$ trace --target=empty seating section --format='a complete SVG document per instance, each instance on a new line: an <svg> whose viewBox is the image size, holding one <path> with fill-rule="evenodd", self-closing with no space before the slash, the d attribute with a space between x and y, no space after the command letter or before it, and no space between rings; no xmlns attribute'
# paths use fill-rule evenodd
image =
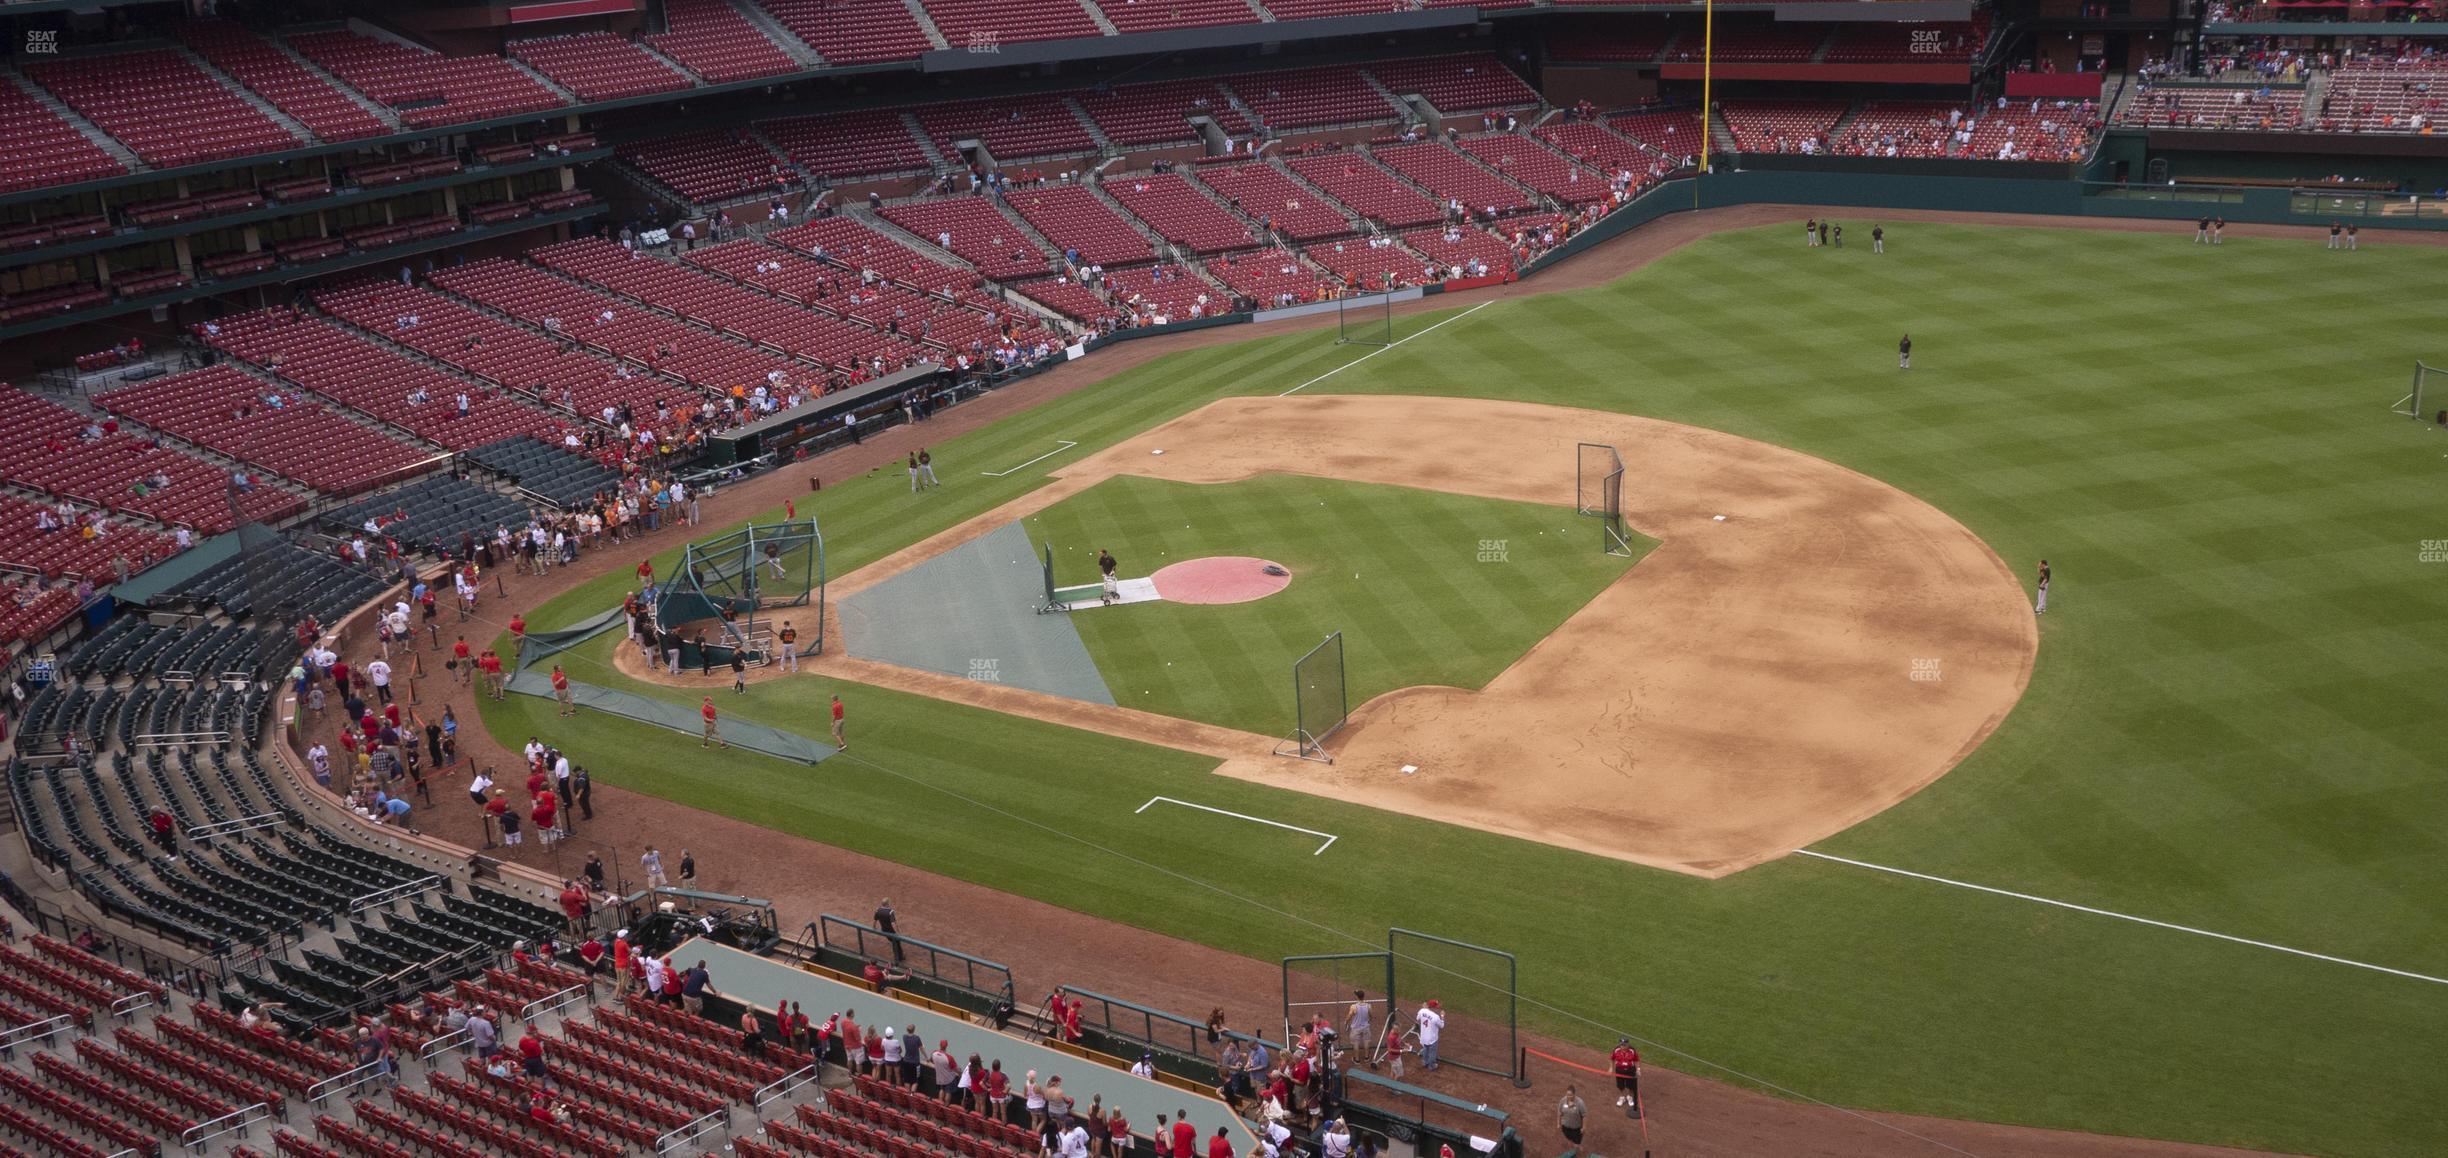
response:
<svg viewBox="0 0 2448 1158"><path fill-rule="evenodd" d="M2235 130L2290 129L2303 125L2303 90L2299 88L2271 88L2266 99L2250 87L2192 87L2161 85L2138 95L2119 112L2119 123L2148 127ZM2331 118L2346 110L2350 115L2341 121L2375 127L2380 123L2375 102L2371 118L2351 114L2357 106L2336 86L2330 90L2327 106Z"/></svg>
<svg viewBox="0 0 2448 1158"><path fill-rule="evenodd" d="M724 0L666 0L664 7L667 32L646 37L647 44L714 85L799 71L797 62Z"/></svg>
<svg viewBox="0 0 2448 1158"><path fill-rule="evenodd" d="M1482 229L1468 225L1455 223L1414 230L1403 234L1401 240L1447 271L1479 261L1491 272L1501 273L1514 267L1513 251L1503 240Z"/></svg>
<svg viewBox="0 0 2448 1158"><path fill-rule="evenodd" d="M926 169L931 165L921 145L897 110L872 110L777 119L757 123L756 130L809 173L820 177L894 173Z"/></svg>
<svg viewBox="0 0 2448 1158"><path fill-rule="evenodd" d="M1492 54L1474 54L1377 63L1366 67L1385 87L1398 95L1421 95L1441 113L1476 112L1483 110L1532 108L1541 104L1540 95Z"/></svg>
<svg viewBox="0 0 2448 1158"><path fill-rule="evenodd" d="M175 30L180 39L215 67L224 72L326 141L343 141L384 135L391 131L384 122L319 75L252 32L234 23L206 21L183 24Z"/></svg>
<svg viewBox="0 0 2448 1158"><path fill-rule="evenodd" d="M767 240L854 271L873 269L883 276L927 292L952 296L978 286L982 280L975 270L949 265L916 252L886 234L848 215L817 219L766 234Z"/></svg>
<svg viewBox="0 0 2448 1158"><path fill-rule="evenodd" d="M1266 0L1265 6L1281 21L1373 14L1402 9L1393 7L1385 0Z"/></svg>
<svg viewBox="0 0 2448 1158"><path fill-rule="evenodd" d="M508 41L506 51L586 101L605 101L688 88L691 81L636 45L609 32Z"/></svg>
<svg viewBox="0 0 2448 1158"><path fill-rule="evenodd" d="M1400 113L1360 72L1347 68L1316 68L1235 75L1223 81L1268 127L1277 131L1340 124L1358 124L1394 120Z"/></svg>
<svg viewBox="0 0 2448 1158"><path fill-rule="evenodd" d="M2323 129L2362 132L2430 132L2442 116L2443 98L2448 96L2448 59L2377 60L2365 58L2329 72L2325 102L2317 126ZM2272 105L2285 109L2288 90L2272 89ZM2296 91L2292 107L2300 111L2301 93ZM2271 118L2276 123L2287 124L2282 111Z"/></svg>
<svg viewBox="0 0 2448 1158"><path fill-rule="evenodd" d="M0 478L27 489L110 509L132 511L165 523L185 525L211 534L235 526L229 507L229 475L220 468L183 452L150 446L148 441L125 433L106 433L95 419L16 390L0 387L0 429L11 431L11 439L0 443ZM303 509L303 500L295 493L275 486L260 485L240 498L248 516L270 521ZM171 480L168 487L147 486L147 494L136 497L134 487L160 474Z"/></svg>
<svg viewBox="0 0 2448 1158"><path fill-rule="evenodd" d="M1465 209L1475 214L1491 209L1498 213L1533 209L1537 203L1533 197L1501 178L1480 169L1443 142L1434 140L1376 147L1374 154L1390 168L1414 181L1439 198L1459 200Z"/></svg>
<svg viewBox="0 0 2448 1158"><path fill-rule="evenodd" d="M1629 113L1608 118L1607 125L1617 133L1679 158L1693 156L1701 150L1702 121L1697 109L1675 111Z"/></svg>
<svg viewBox="0 0 2448 1158"><path fill-rule="evenodd" d="M844 369L880 357L895 367L919 352L907 342L841 320L796 309L776 299L709 276L660 261L638 257L612 242L583 238L531 252L531 260L647 304L672 311L685 318L816 363ZM735 373L732 384L745 382Z"/></svg>
<svg viewBox="0 0 2448 1158"><path fill-rule="evenodd" d="M26 499L0 492L0 566L56 578L73 574L102 581L115 576L117 561L124 559L134 571L169 556L175 550L172 538L128 523L113 523L89 539L71 525L42 532L36 524L42 505Z"/></svg>
<svg viewBox="0 0 2448 1158"><path fill-rule="evenodd" d="M1352 221L1331 201L1268 164L1253 162L1230 165L1211 165L1198 168L1196 178L1235 204L1239 211L1293 241L1304 242L1354 233Z"/></svg>
<svg viewBox="0 0 2448 1158"><path fill-rule="evenodd" d="M778 356L747 347L596 290L585 288L528 264L507 259L488 259L431 274L432 285L532 325L554 321L560 335L574 342L679 377L702 388L727 392L732 386L763 379L772 371L796 372L797 368ZM605 311L612 311L612 321L599 321Z"/></svg>
<svg viewBox="0 0 2448 1158"><path fill-rule="evenodd" d="M955 145L965 140L979 140L1000 164L1017 160L1093 152L1097 147L1094 139L1063 97L1056 95L1039 95L927 105L912 110L945 159L957 162L961 154Z"/></svg>
<svg viewBox="0 0 2448 1158"><path fill-rule="evenodd" d="M461 450L515 434L543 431L555 425L550 416L500 393L392 352L319 318L291 316L287 310L268 310L224 320L211 344L276 376L346 404L452 450ZM463 416L456 401L463 394L468 402Z"/></svg>
<svg viewBox="0 0 2448 1158"><path fill-rule="evenodd" d="M709 130L621 145L617 157L697 205L775 191L779 165L773 153L742 130Z"/></svg>
<svg viewBox="0 0 2448 1158"><path fill-rule="evenodd" d="M1212 253L1241 248L1253 248L1260 244L1249 225L1214 201L1179 174L1160 174L1110 179L1101 184L1104 190L1168 241L1197 253Z"/></svg>
<svg viewBox="0 0 2448 1158"><path fill-rule="evenodd" d="M1848 101L1754 101L1721 101L1719 114L1741 150L1763 152L1800 152L1805 141L1824 142L1830 130L1848 109Z"/></svg>
<svg viewBox="0 0 2448 1158"><path fill-rule="evenodd" d="M47 108L29 93L0 77L0 191L34 189L126 173L127 167Z"/></svg>
<svg viewBox="0 0 2448 1158"><path fill-rule="evenodd" d="M1053 264L1016 223L1007 218L986 197L968 196L887 205L881 213L886 220L971 263L987 277L998 280L1011 280L1044 275Z"/></svg>
<svg viewBox="0 0 2448 1158"><path fill-rule="evenodd" d="M1313 262L1325 268L1349 287L1370 290L1419 282L1425 263L1388 237L1354 238L1309 245L1303 252Z"/></svg>
<svg viewBox="0 0 2448 1158"><path fill-rule="evenodd" d="M1095 37L1102 33L1077 0L1045 0L1022 4L1004 0L923 0L923 7L952 48L987 47L1000 43Z"/></svg>
<svg viewBox="0 0 2448 1158"><path fill-rule="evenodd" d="M1152 313L1178 319L1224 312L1225 297L1220 290L1187 266L1164 264L1109 271L1105 276L1110 290L1118 302L1143 308Z"/></svg>
<svg viewBox="0 0 2448 1158"><path fill-rule="evenodd" d="M455 548L463 533L485 535L502 526L522 526L532 519L531 507L491 487L446 473L432 476L318 515L319 524L337 533L356 533L369 521L375 521L383 534L410 550L423 549L438 555L442 548Z"/></svg>
<svg viewBox="0 0 2448 1158"><path fill-rule="evenodd" d="M1262 308L1315 299L1332 283L1318 271L1302 263L1297 254L1287 250L1276 249L1253 253L1225 255L1207 263L1206 271L1232 290L1258 302Z"/></svg>
<svg viewBox="0 0 2448 1158"><path fill-rule="evenodd" d="M1019 215L1050 241L1068 251L1076 251L1081 262L1103 265L1124 265L1153 260L1157 255L1150 241L1085 186L1065 185L1013 191L1008 202Z"/></svg>
<svg viewBox="0 0 2448 1158"><path fill-rule="evenodd" d="M111 412L329 494L347 494L430 467L430 452L393 439L311 401L284 397L278 408L267 400L282 389L225 364L161 378L99 396L95 403Z"/></svg>
<svg viewBox="0 0 2448 1158"><path fill-rule="evenodd" d="M348 31L324 31L294 35L288 40L301 54L367 95L392 108L407 126L419 128L465 123L561 107L558 96L497 55L448 56Z"/></svg>
<svg viewBox="0 0 2448 1158"><path fill-rule="evenodd" d="M1585 165L1593 167L1608 175L1627 170L1637 175L1647 173L1662 160L1660 155L1644 149L1639 145L1596 124L1582 121L1558 121L1532 132L1533 136Z"/></svg>
<svg viewBox="0 0 2448 1158"><path fill-rule="evenodd" d="M1128 33L1178 28L1258 23L1259 17L1244 0L1098 0L1098 6L1121 33Z"/></svg>
<svg viewBox="0 0 2448 1158"><path fill-rule="evenodd" d="M155 167L172 167L295 147L303 142L198 68L186 56L171 50L150 50L108 56L27 65L26 74Z"/></svg>
<svg viewBox="0 0 2448 1158"><path fill-rule="evenodd" d="M1436 222L1444 215L1438 205L1373 163L1364 152L1339 152L1290 158L1287 163L1290 170L1330 195L1362 217L1384 226L1400 228Z"/></svg>
<svg viewBox="0 0 2448 1158"><path fill-rule="evenodd" d="M919 293L887 281L862 285L859 273L750 238L693 251L686 260L723 277L829 314L858 319L875 330L894 330L906 338L957 348L990 334L992 326L985 314L954 305L949 299Z"/></svg>
<svg viewBox="0 0 2448 1158"><path fill-rule="evenodd" d="M902 0L756 0L767 12L829 63L845 65L914 58L936 47Z"/></svg>
<svg viewBox="0 0 2448 1158"><path fill-rule="evenodd" d="M1555 25L1548 38L1550 58L1561 62L1641 63L1658 60L1677 39L1684 26L1671 18L1618 16L1602 21L1579 20Z"/></svg>
<svg viewBox="0 0 2448 1158"><path fill-rule="evenodd" d="M467 458L512 480L521 489L542 497L545 501L564 508L576 506L599 493L610 492L618 486L619 476L597 461L554 445L523 436L468 451Z"/></svg>
<svg viewBox="0 0 2448 1158"><path fill-rule="evenodd" d="M623 367L585 350L568 349L533 331L505 323L442 294L384 279L316 294L316 305L335 317L450 366L491 385L513 390L614 426L617 420L604 418L606 410L626 406L638 412L651 412L659 401L692 407L702 400L698 393L650 372ZM413 317L416 324L403 328L399 322Z"/></svg>
<svg viewBox="0 0 2448 1158"><path fill-rule="evenodd" d="M1118 317L1123 312L1096 292L1065 277L1055 277L1012 283L1009 287L1011 291L1038 303L1055 312L1085 325L1093 325L1108 317Z"/></svg>
<svg viewBox="0 0 2448 1158"><path fill-rule="evenodd" d="M1541 194L1575 206L1605 201L1609 191L1605 177L1586 171L1531 138L1518 133L1495 133L1463 137L1459 143L1463 150L1506 177Z"/></svg>
<svg viewBox="0 0 2448 1158"><path fill-rule="evenodd" d="M1230 105L1222 89L1212 79L1118 86L1076 94L1079 103L1109 140L1126 147L1194 141L1200 136L1189 120L1195 115L1213 119L1219 128L1236 139L1246 138L1252 130L1246 115Z"/></svg>
<svg viewBox="0 0 2448 1158"><path fill-rule="evenodd" d="M1811 61L1830 34L1827 25L1808 23L1782 23L1729 21L1720 19L1712 45L1715 58L1721 61L1784 63L1803 63ZM1678 40L1674 56L1683 60L1700 60L1704 43L1698 37L1687 35Z"/></svg>

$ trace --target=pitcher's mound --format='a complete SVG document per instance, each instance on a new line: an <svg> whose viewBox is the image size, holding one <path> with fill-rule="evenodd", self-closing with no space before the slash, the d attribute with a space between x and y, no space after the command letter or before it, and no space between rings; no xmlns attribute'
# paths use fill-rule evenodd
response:
<svg viewBox="0 0 2448 1158"><path fill-rule="evenodd" d="M1280 565L1261 558L1229 556L1203 558L1172 564L1158 570L1151 578L1163 600L1192 604L1232 604L1260 599L1283 590L1292 581L1289 574L1270 574L1268 568L1284 570Z"/></svg>

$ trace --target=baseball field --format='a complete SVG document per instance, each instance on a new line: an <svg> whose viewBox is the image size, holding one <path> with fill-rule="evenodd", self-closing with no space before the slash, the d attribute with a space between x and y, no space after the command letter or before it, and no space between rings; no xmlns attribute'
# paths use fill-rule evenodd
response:
<svg viewBox="0 0 2448 1158"><path fill-rule="evenodd" d="M1181 554L1281 557L1292 585L1252 604L1106 607L1072 616L1113 702L1094 705L832 658L721 703L734 716L821 737L828 695L854 704L850 750L811 767L735 753L708 760L691 737L591 716L561 727L548 701L514 698L484 709L494 735L558 734L605 782L1255 958L1376 946L1390 924L1462 937L1519 954L1525 1027L1598 1047L1634 1034L1655 1063L1856 1107L2317 1154L2420 1155L2448 1150L2435 1041L2448 1027L2448 797L2437 720L2448 637L2448 533L2438 492L2448 436L2388 412L2416 358L2441 357L2424 305L2448 289L2439 249L2244 237L1918 224L1890 227L1887 251L1805 249L1792 225L1712 235L1608 285L1398 318L1395 347L1336 346L1331 328L1182 351L932 448L945 486L914 495L894 469L798 501L822 522L835 589L849 595L1016 520L1040 543L1112 550L1140 575ZM1289 731L1290 661L1330 629L1350 640L1353 720L1331 767L1251 753ZM1636 558L1607 557L1571 505L1577 439L1622 446ZM581 678L694 704L701 688L638 678L613 635L565 655ZM538 628L574 622L619 601L618 574L527 612ZM1227 815L1135 812L1157 794L1335 835L1334 845ZM2029 615L2029 578L2044 557L2055 573L2048 615Z"/></svg>

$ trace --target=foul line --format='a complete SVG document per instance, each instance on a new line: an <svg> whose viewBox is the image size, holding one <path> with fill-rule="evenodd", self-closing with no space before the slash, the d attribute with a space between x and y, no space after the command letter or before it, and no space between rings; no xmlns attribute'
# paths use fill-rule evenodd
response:
<svg viewBox="0 0 2448 1158"><path fill-rule="evenodd" d="M987 477L1003 477L1041 461L1055 456L1078 445L1077 441L1065 440L1055 440L1059 443L1056 449L1005 470L989 472L981 471L981 475Z"/></svg>
<svg viewBox="0 0 2448 1158"><path fill-rule="evenodd" d="M1349 368L1450 323L1466 317L1494 302L1482 302L1466 309L1453 317L1442 320L1432 325L1335 368L1282 392L1278 397L1291 395Z"/></svg>
<svg viewBox="0 0 2448 1158"><path fill-rule="evenodd" d="M1138 809L1134 810L1134 814L1141 814L1156 803L1163 802L1207 812L1324 838L1324 842L1312 855L1322 855L1339 837L1321 832L1283 823L1184 801L1164 796L1155 796Z"/></svg>
<svg viewBox="0 0 2448 1158"><path fill-rule="evenodd" d="M1805 849L1796 849L1795 854L1895 875L1902 876L2195 935L2434 984L2448 985L2448 979L2333 956L2290 947L2102 909L1850 859Z"/></svg>

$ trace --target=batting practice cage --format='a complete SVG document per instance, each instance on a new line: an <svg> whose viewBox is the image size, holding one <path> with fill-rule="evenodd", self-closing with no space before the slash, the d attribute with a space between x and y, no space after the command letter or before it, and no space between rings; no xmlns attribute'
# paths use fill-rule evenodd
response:
<svg viewBox="0 0 2448 1158"><path fill-rule="evenodd" d="M2425 398L2430 398L2436 403L2441 396L2439 388L2430 386L2428 379L2444 372L2439 368L2431 367L2418 360L2415 366L2409 394L2392 408L2393 412L2420 420L2426 420L2430 417L2425 410Z"/></svg>
<svg viewBox="0 0 2448 1158"><path fill-rule="evenodd" d="M1616 447L1606 444L1582 443L1577 444L1576 513L1597 518L1602 526L1602 549L1608 555L1627 556L1632 555L1623 510L1624 462Z"/></svg>
<svg viewBox="0 0 2448 1158"><path fill-rule="evenodd" d="M800 632L800 654L822 654L825 569L823 540L814 519L749 525L737 531L687 546L675 572L662 585L654 608L657 629L681 633L683 666L700 664L698 638L715 666L727 666L735 649L744 649L751 666L769 662L775 654L775 632L786 619ZM812 606L811 612L794 614L788 610Z"/></svg>
<svg viewBox="0 0 2448 1158"><path fill-rule="evenodd" d="M1353 344L1388 346L1393 342L1391 315L1393 296L1389 291L1375 294L1347 294L1338 299L1338 344Z"/></svg>
<svg viewBox="0 0 2448 1158"><path fill-rule="evenodd" d="M1439 1062L1508 1078L1518 1076L1518 965L1512 953L1412 930L1392 928L1387 935L1392 976L1390 996L1403 1019L1416 1018L1417 1009L1430 999L1437 1000L1448 1021L1439 1044Z"/></svg>
<svg viewBox="0 0 2448 1158"><path fill-rule="evenodd" d="M1276 749L1276 754L1333 763L1323 746L1324 741L1343 726L1348 716L1343 639L1338 630L1293 664L1296 716L1292 737Z"/></svg>

